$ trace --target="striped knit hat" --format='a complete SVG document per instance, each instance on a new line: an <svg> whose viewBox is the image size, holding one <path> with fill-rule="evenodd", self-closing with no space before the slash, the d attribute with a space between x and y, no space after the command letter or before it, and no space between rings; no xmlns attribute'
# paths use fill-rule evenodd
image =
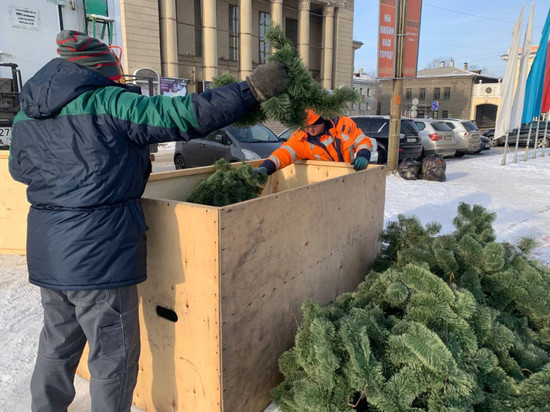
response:
<svg viewBox="0 0 550 412"><path fill-rule="evenodd" d="M63 30L58 34L56 39L58 47L57 51L61 58L65 59L79 65L95 71L107 77L111 80L116 81L122 77L120 63L108 46L96 39L74 30Z"/></svg>

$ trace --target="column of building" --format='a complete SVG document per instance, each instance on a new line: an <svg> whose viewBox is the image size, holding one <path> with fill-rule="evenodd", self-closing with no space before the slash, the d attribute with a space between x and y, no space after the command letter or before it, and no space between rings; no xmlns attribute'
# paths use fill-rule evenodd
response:
<svg viewBox="0 0 550 412"><path fill-rule="evenodd" d="M272 24L277 25L282 29L284 28L283 23L283 0L271 0L271 14Z"/></svg>
<svg viewBox="0 0 550 412"><path fill-rule="evenodd" d="M334 40L334 6L329 4L328 4L323 7L323 52L321 70L321 83L324 88L328 89L332 89L333 60Z"/></svg>
<svg viewBox="0 0 550 412"><path fill-rule="evenodd" d="M239 50L240 76L241 79L245 79L248 75L252 73L252 60L253 38L252 9L252 0L240 0L239 2L240 18Z"/></svg>
<svg viewBox="0 0 550 412"><path fill-rule="evenodd" d="M161 63L163 76L170 77L179 77L178 60L177 31L176 5L174 0L160 0L159 5L160 34L161 38Z"/></svg>
<svg viewBox="0 0 550 412"><path fill-rule="evenodd" d="M299 0L298 5L299 12L298 29L298 51L301 58L306 67L309 67L309 59L310 35L309 37L310 29L310 0Z"/></svg>
<svg viewBox="0 0 550 412"><path fill-rule="evenodd" d="M202 0L203 30L203 38L204 42L203 47L204 76L204 80L211 81L218 73L218 55L217 51L218 47L217 40L217 14L216 10L217 2L216 0Z"/></svg>

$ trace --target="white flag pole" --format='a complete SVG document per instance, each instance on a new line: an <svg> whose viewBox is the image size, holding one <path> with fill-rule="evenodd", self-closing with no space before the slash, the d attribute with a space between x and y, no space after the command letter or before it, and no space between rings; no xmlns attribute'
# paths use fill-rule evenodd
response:
<svg viewBox="0 0 550 412"><path fill-rule="evenodd" d="M516 148L514 156L514 163L517 163L517 155L522 116L525 96L526 85L529 69L529 57L532 41L532 32L534 9L534 2L531 6L530 14L525 33L524 42L522 47L520 64L520 68L512 110L510 123L510 127L517 128L518 132L517 133ZM514 59L518 58L514 55ZM524 160L528 160L525 157Z"/></svg>
<svg viewBox="0 0 550 412"><path fill-rule="evenodd" d="M546 147L548 140L547 134L548 126L548 112L544 114L545 118L545 125L544 140L543 144L541 157L544 157L545 155Z"/></svg>
<svg viewBox="0 0 550 412"><path fill-rule="evenodd" d="M537 117L537 124L535 137L534 146L534 150L533 159L536 159L537 155L537 151L539 144L539 133L540 121L540 117Z"/></svg>
<svg viewBox="0 0 550 412"><path fill-rule="evenodd" d="M506 165L506 154L508 146L508 139L511 113L514 97L514 91L517 69L517 58L519 45L521 34L521 27L523 19L524 5L523 3L520 14L513 28L513 37L508 54L509 56L502 83L502 102L497 115L497 120L495 126L494 139L499 137L505 135L505 147L501 164Z"/></svg>
<svg viewBox="0 0 550 412"><path fill-rule="evenodd" d="M529 149L530 140L532 128L533 119L531 122L529 124L529 129L526 146L525 152L524 156L523 161L527 161Z"/></svg>

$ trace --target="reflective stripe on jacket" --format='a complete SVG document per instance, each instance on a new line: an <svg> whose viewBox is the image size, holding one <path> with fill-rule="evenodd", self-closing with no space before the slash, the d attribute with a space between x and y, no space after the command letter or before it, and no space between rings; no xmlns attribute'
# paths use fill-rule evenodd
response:
<svg viewBox="0 0 550 412"><path fill-rule="evenodd" d="M285 167L298 160L315 160L352 162L356 157L359 151L364 149L369 151L373 149L371 139L363 134L363 133L352 120L346 117L341 117L333 122L337 124L327 132L318 138L313 138L302 130L298 130L292 134L288 141L283 144L280 148L274 151L268 159L275 164L277 170Z"/></svg>

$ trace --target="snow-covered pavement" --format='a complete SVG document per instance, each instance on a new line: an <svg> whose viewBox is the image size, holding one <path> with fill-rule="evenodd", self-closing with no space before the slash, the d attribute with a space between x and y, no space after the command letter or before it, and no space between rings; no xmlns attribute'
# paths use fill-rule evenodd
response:
<svg viewBox="0 0 550 412"><path fill-rule="evenodd" d="M477 155L466 156L460 159L447 159L447 182L406 181L395 175L387 176L385 222L395 220L398 214L415 215L424 223L438 220L442 225L442 233L453 231L452 221L459 203L479 204L498 214L494 225L499 241L517 242L523 235L535 238L539 243L532 256L550 266L550 173L550 156L514 163L510 154L507 166L501 166L501 150L492 149ZM0 412L25 412L30 410L30 397L28 388L34 362L42 317L38 289L28 284L25 257L21 256L0 255ZM77 398L69 410L75 412L89 412L89 395L86 381L76 377Z"/></svg>

